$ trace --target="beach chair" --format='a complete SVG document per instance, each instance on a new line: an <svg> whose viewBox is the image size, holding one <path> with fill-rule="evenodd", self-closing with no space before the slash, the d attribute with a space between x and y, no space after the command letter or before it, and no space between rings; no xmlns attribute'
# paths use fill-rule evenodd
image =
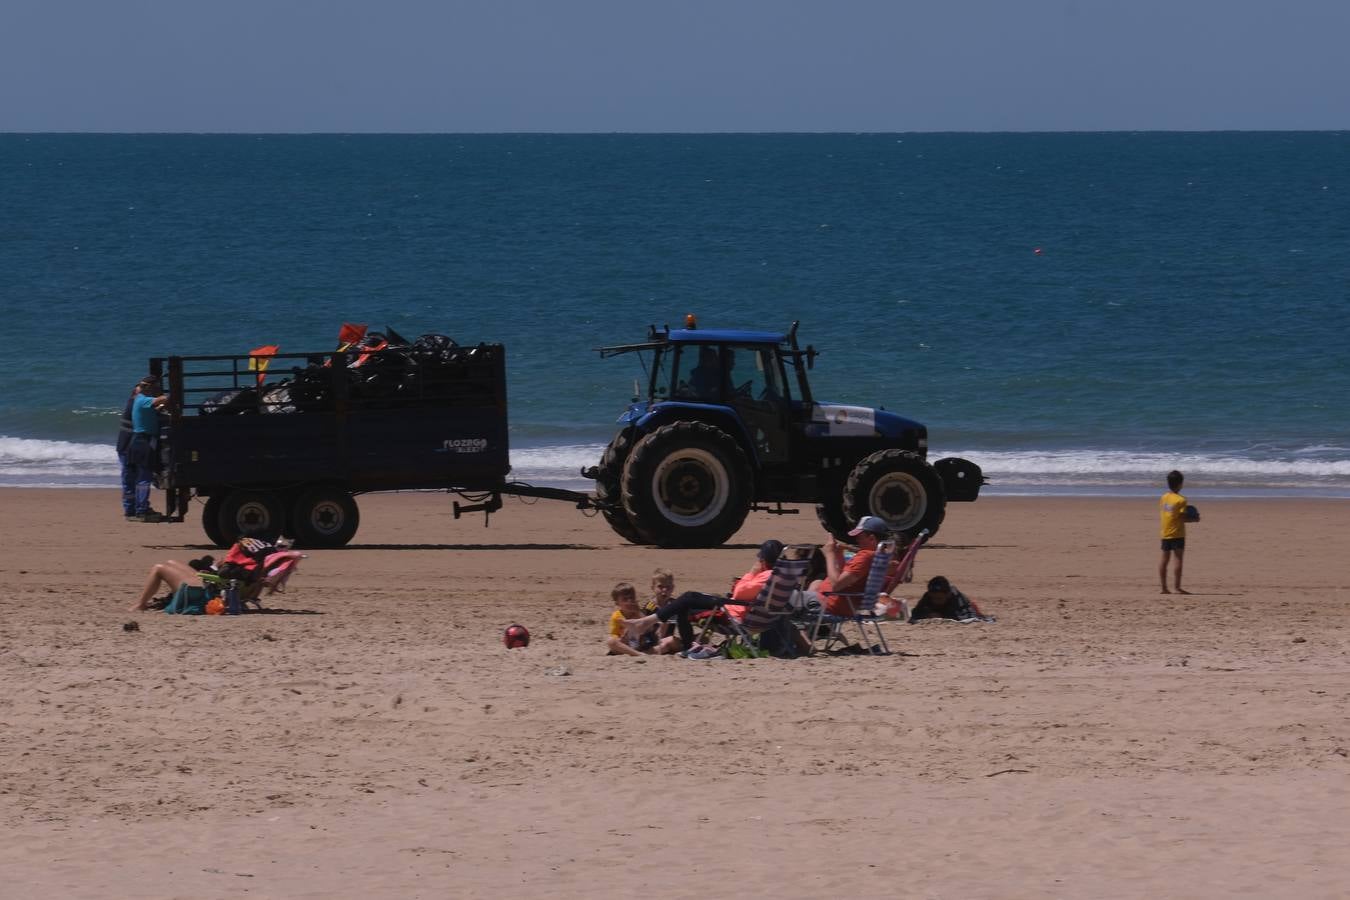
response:
<svg viewBox="0 0 1350 900"><path fill-rule="evenodd" d="M813 645L823 638L825 644L820 649L826 653L837 644L848 644L843 627L849 623L855 624L861 636L861 646L879 654L888 654L889 650L880 627L881 618L874 613L877 598L891 578L889 570L895 555L896 545L894 539L879 542L862 592L823 592L821 607L810 633ZM842 599L849 611L845 613L829 613L823 598L828 596ZM875 631L876 641L871 641L866 628L870 624Z"/></svg>
<svg viewBox="0 0 1350 900"><path fill-rule="evenodd" d="M814 549L814 545L791 545L784 548L765 586L755 599L746 604L728 600L708 617L710 625L728 636L722 647L726 655L741 655L756 657L769 655L760 645L761 636L775 627L794 628L791 619L794 609L791 596L799 589ZM725 605L746 605L746 611L742 620L738 621L726 612Z"/></svg>
<svg viewBox="0 0 1350 900"><path fill-rule="evenodd" d="M231 590L236 593L238 608L229 612L242 612L245 605L252 604L257 612L262 610L261 599L264 594L284 593L287 582L297 569L299 562L305 555L297 551L285 549L268 554L261 564L262 576L256 581L247 583L236 579L228 579L216 573L200 572L201 579L208 589L213 589L220 595L228 598Z"/></svg>
<svg viewBox="0 0 1350 900"><path fill-rule="evenodd" d="M889 654L889 649L880 625L884 618L876 613L875 609L878 598L883 593L888 594L901 584L912 581L914 563L918 551L927 539L928 531L924 529L912 539L894 572L889 572L897 543L891 539L878 544L863 592L854 593L826 592L831 596L846 598L851 611L848 615L837 615L826 612L823 604L809 633L814 648L817 641L824 638L823 651L828 651L837 643L846 643L843 625L850 623L856 624L862 639L861 647L869 647L868 625L873 628L877 639L871 646L871 652L879 654Z"/></svg>

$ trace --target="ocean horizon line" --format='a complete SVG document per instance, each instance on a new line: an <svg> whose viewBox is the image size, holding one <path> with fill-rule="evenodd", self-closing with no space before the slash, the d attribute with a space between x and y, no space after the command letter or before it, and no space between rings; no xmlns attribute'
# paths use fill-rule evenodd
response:
<svg viewBox="0 0 1350 900"><path fill-rule="evenodd" d="M971 136L1025 135L1029 136L1080 135L1213 135L1350 134L1350 126L1343 127L1170 129L1163 128L1047 129L1002 129L883 130L861 129L838 130L717 130L677 131L651 130L583 130L569 131L541 130L497 131L351 130L277 131L105 130L0 131L0 136L24 137L41 136L260 137L352 137L356 136L425 137L499 137L532 136L581 137L624 136L647 137L762 136Z"/></svg>

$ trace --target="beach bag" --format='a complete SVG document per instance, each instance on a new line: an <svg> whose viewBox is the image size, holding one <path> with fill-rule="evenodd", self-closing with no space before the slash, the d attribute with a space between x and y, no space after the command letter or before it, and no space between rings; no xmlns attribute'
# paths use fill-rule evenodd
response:
<svg viewBox="0 0 1350 900"><path fill-rule="evenodd" d="M202 587L185 584L181 584L164 610L164 612L174 614L201 615L205 613L205 607L208 600L207 590Z"/></svg>

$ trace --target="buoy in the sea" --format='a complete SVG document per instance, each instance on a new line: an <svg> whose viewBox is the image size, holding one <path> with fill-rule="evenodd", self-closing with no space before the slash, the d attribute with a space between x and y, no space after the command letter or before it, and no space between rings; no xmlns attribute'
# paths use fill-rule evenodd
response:
<svg viewBox="0 0 1350 900"><path fill-rule="evenodd" d="M1036 255L1041 255L1042 253L1042 248L1038 247L1036 249L1035 247L1033 253Z"/></svg>

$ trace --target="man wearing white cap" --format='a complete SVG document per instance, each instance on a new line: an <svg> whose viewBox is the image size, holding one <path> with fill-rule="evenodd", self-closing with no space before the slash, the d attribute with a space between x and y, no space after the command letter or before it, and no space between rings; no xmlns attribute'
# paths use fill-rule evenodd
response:
<svg viewBox="0 0 1350 900"><path fill-rule="evenodd" d="M848 600L829 593L860 593L865 587L877 546L890 532L885 520L875 516L863 516L849 533L858 546L858 552L845 564L843 547L832 535L823 546L827 576L809 586L809 590L817 592L828 613L836 615L850 615L851 606ZM892 560L890 576L898 567L898 560Z"/></svg>

